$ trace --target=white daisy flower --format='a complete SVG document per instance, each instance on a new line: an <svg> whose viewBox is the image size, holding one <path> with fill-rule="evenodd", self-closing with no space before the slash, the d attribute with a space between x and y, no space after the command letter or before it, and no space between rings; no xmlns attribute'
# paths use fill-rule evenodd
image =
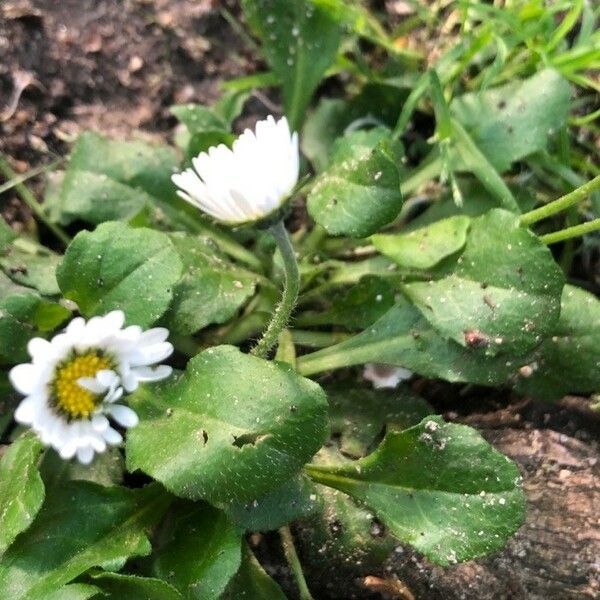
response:
<svg viewBox="0 0 600 600"><path fill-rule="evenodd" d="M248 129L233 143L232 150L221 144L202 153L192 160L193 167L172 176L172 180L179 189L178 194L184 199L219 221L232 225L237 225L262 219L277 210L289 196L298 180L299 164L298 138L297 133L291 134L286 117L277 121L270 115L266 120L257 122L255 132Z"/></svg>
<svg viewBox="0 0 600 600"><path fill-rule="evenodd" d="M374 389L392 388L396 388L400 382L409 379L413 376L413 372L402 367L379 363L366 363L363 373L363 378L372 382Z"/></svg>
<svg viewBox="0 0 600 600"><path fill-rule="evenodd" d="M163 327L144 331L138 326L123 327L125 318L122 311L116 310L102 317L94 317L87 321L80 317L72 320L64 331L51 339L33 338L28 345L28 351L33 361L15 366L10 372L11 384L25 396L15 412L16 421L31 427L46 445L53 447L63 459L69 459L76 455L80 463L89 464L96 453L104 452L108 445L119 445L123 437L111 424L111 420L124 428L134 427L139 421L133 409L119 403L124 391L133 392L140 382L161 380L171 375L172 367L157 364L172 353L173 345L166 341L169 331Z"/></svg>

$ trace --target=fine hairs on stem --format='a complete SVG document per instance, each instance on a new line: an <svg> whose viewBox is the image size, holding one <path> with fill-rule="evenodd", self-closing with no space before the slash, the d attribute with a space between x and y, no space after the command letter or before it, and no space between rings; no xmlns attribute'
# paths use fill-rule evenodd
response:
<svg viewBox="0 0 600 600"><path fill-rule="evenodd" d="M276 343L281 332L288 322L297 300L299 288L299 271L293 247L282 219L268 229L275 239L282 256L285 275L285 282L281 299L275 310L273 317L263 335L251 352L255 356L266 358Z"/></svg>

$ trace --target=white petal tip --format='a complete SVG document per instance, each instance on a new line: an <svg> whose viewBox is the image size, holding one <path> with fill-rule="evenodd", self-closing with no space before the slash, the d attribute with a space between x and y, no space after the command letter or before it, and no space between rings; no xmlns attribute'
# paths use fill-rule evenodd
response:
<svg viewBox="0 0 600 600"><path fill-rule="evenodd" d="M139 419L136 413L129 407L122 405L112 405L107 409L115 421L125 428L132 428L138 425Z"/></svg>
<svg viewBox="0 0 600 600"><path fill-rule="evenodd" d="M77 449L76 453L78 461L83 465L89 465L93 461L94 455L94 451L92 447L88 446L84 446Z"/></svg>

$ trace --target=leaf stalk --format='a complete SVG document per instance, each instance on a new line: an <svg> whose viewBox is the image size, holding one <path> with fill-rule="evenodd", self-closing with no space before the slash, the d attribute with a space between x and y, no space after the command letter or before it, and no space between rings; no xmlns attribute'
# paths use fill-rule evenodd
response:
<svg viewBox="0 0 600 600"><path fill-rule="evenodd" d="M288 526L283 526L279 531L285 556L294 575L298 589L300 600L314 600L307 585L299 558L296 551L292 535Z"/></svg>
<svg viewBox="0 0 600 600"><path fill-rule="evenodd" d="M544 243L549 245L581 236L594 231L600 230L600 218L599 218L558 231L541 236L540 240Z"/></svg>
<svg viewBox="0 0 600 600"><path fill-rule="evenodd" d="M522 225L528 226L562 211L574 206L583 200L596 190L600 189L600 174L594 178L571 192L543 206L522 215L520 221Z"/></svg>

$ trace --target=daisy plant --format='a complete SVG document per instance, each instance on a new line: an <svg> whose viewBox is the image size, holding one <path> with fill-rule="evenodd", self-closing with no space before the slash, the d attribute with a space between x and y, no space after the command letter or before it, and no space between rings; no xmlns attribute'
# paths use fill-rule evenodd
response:
<svg viewBox="0 0 600 600"><path fill-rule="evenodd" d="M419 51L403 47L362 5L334 0L242 0L243 18L268 70L225 84L223 95L214 105L182 104L170 108L178 122L172 145L116 140L91 132L82 132L39 203L9 159L0 161L0 193L21 195L40 226L19 231L0 219L0 599L70 598L253 599L365 597L368 582L394 574L410 582L413 559L426 570L500 552L525 519L525 499L519 466L461 421L458 405L467 397L476 406L491 387L497 400L522 395L542 401L600 390L600 303L596 296L600 177L593 163L591 82L578 65L595 45L588 15L572 41L553 16L530 22L533 38L509 35L500 59L487 21L464 11L464 41L424 65ZM453 421L435 414L452 407ZM263 99L274 115L265 118Z"/></svg>

